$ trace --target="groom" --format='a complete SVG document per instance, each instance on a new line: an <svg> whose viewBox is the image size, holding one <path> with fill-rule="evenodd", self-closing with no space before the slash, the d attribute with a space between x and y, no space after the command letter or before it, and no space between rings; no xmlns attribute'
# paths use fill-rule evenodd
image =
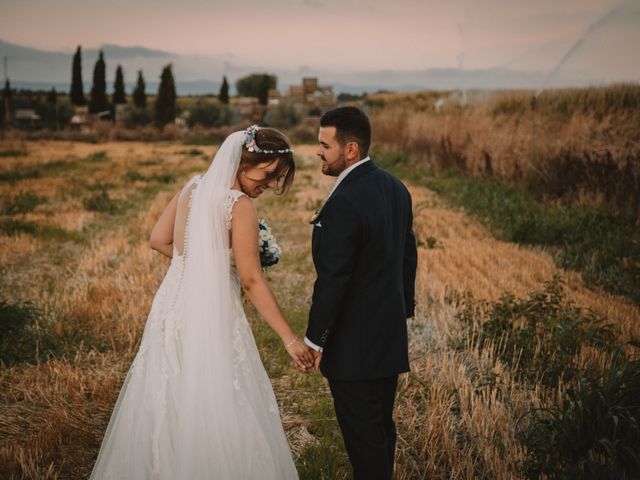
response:
<svg viewBox="0 0 640 480"><path fill-rule="evenodd" d="M393 413L398 374L409 371L407 328L407 319L414 315L414 287L417 262L416 244L412 228L411 195L398 179L375 165L368 155L371 138L371 128L367 116L357 107L340 107L325 113L320 120L318 156L321 160L323 174L338 178L326 202L313 219L312 253L317 276L314 288L305 341L315 352L316 366L328 380L337 417L356 480L391 479L393 472L396 435Z"/></svg>

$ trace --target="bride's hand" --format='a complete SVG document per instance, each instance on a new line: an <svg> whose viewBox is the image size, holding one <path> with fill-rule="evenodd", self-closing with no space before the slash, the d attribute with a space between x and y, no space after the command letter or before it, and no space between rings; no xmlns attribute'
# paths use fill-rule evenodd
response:
<svg viewBox="0 0 640 480"><path fill-rule="evenodd" d="M294 364L299 371L306 372L310 371L314 364L314 358L309 347L297 336L284 346L291 357L292 357Z"/></svg>

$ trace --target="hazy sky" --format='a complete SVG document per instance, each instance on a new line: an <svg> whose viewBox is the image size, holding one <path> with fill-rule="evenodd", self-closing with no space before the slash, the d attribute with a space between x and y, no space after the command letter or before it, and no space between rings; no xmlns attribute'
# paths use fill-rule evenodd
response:
<svg viewBox="0 0 640 480"><path fill-rule="evenodd" d="M246 0L242 2L227 2L195 0L0 0L0 37L6 41L49 50L72 49L80 43L85 49L107 43L129 46L140 46L190 54L223 55L232 62L264 64L293 68L307 65L316 68L356 69L418 69L438 67L484 68L500 66L537 70L550 70L589 27L622 4L640 14L640 0L441 0L372 0L359 2L351 0ZM640 31L638 14L629 20ZM598 52L593 54L605 57L612 52Z"/></svg>

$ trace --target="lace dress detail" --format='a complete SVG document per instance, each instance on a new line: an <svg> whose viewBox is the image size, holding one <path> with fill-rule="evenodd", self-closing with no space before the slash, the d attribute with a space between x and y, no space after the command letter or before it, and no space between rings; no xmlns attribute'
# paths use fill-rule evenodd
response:
<svg viewBox="0 0 640 480"><path fill-rule="evenodd" d="M247 195L238 190L230 189L225 202L226 219L227 223L227 229L229 230L231 229L232 213L233 207L240 197Z"/></svg>

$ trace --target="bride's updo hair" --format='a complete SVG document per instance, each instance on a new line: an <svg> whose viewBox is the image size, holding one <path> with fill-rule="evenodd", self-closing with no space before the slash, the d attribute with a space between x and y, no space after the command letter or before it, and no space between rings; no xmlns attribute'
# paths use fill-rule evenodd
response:
<svg viewBox="0 0 640 480"><path fill-rule="evenodd" d="M270 163L274 161L278 161L278 167L266 178L271 179L281 179L273 191L279 195L287 192L290 188L293 182L295 174L295 165L289 139L283 133L276 129L268 127L261 127L255 133L255 142L261 151L249 151L246 145L243 146L241 158L240 167L247 166L253 167L266 162ZM287 151L283 153L278 153L278 151ZM266 153L270 151L275 153Z"/></svg>

